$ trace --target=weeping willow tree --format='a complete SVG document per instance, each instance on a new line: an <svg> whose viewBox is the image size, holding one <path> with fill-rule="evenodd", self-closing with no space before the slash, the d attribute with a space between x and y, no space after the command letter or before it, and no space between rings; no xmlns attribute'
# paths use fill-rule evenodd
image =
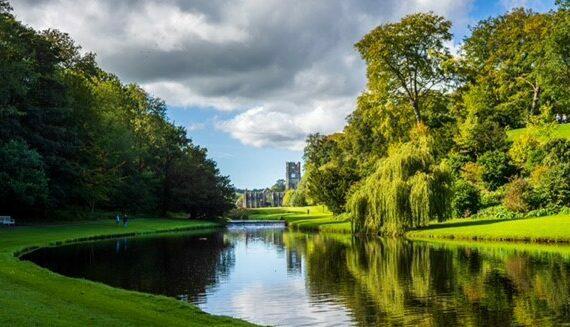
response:
<svg viewBox="0 0 570 327"><path fill-rule="evenodd" d="M441 164L436 164L431 150L431 141L426 131L421 128L411 137L414 141L393 146L388 150L388 156L379 162L374 172L354 187L347 203L347 208L353 219L354 227L356 232L379 233L390 235L400 234L407 229L427 225L431 219L444 220L450 216L451 176L449 169Z"/></svg>

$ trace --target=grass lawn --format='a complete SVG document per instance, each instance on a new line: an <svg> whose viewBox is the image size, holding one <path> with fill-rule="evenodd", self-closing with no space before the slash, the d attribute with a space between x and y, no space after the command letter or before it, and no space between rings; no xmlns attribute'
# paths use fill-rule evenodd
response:
<svg viewBox="0 0 570 327"><path fill-rule="evenodd" d="M334 217L333 213L329 211L323 206L310 206L308 207L291 207L265 208L249 209L249 219L254 220L286 220L289 226L295 229L305 231L318 231L340 233L350 233L351 229L350 222L345 220L340 220Z"/></svg>
<svg viewBox="0 0 570 327"><path fill-rule="evenodd" d="M565 123L567 124L558 124L556 129L554 132L554 136L562 138L570 139L570 123ZM508 131L507 132L508 137L510 140L514 140L524 133L526 129L527 128L519 128L521 129L516 129Z"/></svg>
<svg viewBox="0 0 570 327"><path fill-rule="evenodd" d="M435 238L469 240L515 241L550 242L570 242L570 215L554 215L545 217L510 220L494 220L490 219L484 220L462 219L457 219L442 223L435 223L424 229L411 231L406 234L410 239L426 239Z"/></svg>
<svg viewBox="0 0 570 327"><path fill-rule="evenodd" d="M193 305L171 298L118 289L98 283L85 280L64 277L37 266L30 262L20 261L15 254L37 247L59 244L67 242L108 237L112 235L121 236L180 230L217 227L214 223L178 220L146 219L130 220L128 228L117 226L111 220L84 223L46 226L38 226L7 228L0 228L0 308L0 326L75 326L79 325L92 326L219 326L250 325L243 321L227 317L214 316L203 312Z"/></svg>

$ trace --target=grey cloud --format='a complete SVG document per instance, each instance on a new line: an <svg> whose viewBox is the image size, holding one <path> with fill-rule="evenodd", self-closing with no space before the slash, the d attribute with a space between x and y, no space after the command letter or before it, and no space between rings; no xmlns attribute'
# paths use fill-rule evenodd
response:
<svg viewBox="0 0 570 327"><path fill-rule="evenodd" d="M239 112L234 118L218 125L242 142L258 146L277 146L297 149L309 132L339 130L354 104L353 100L365 86L364 66L352 45L364 34L378 24L399 19L402 15L419 10L430 10L447 15L457 21L465 20L472 0L359 0L355 1L333 0L312 1L252 0L120 0L12 0L16 16L36 28L57 28L67 32L89 51L95 51L102 67L117 74L121 79L140 83L151 92L172 104L208 107ZM255 142L258 131L252 122L267 123L266 117L274 117L263 131L268 142ZM300 121L299 115L313 122ZM283 135L284 128L291 132Z"/></svg>

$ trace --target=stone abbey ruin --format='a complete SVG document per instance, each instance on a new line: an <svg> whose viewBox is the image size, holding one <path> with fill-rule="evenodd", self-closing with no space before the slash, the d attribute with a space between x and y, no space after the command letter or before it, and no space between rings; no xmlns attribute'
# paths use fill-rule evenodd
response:
<svg viewBox="0 0 570 327"><path fill-rule="evenodd" d="M283 205L283 200L285 192L272 191L272 190L268 188L262 191L245 191L243 197L243 203L241 204L243 208L279 207ZM297 188L301 180L301 162L286 162L286 176L285 180L286 190Z"/></svg>

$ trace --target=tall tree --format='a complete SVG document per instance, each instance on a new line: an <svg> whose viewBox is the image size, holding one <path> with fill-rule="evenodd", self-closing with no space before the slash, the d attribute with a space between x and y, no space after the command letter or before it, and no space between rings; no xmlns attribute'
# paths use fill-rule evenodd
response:
<svg viewBox="0 0 570 327"><path fill-rule="evenodd" d="M422 110L425 97L434 89L443 89L451 79L446 67L452 57L444 43L450 41L452 36L450 32L451 22L442 17L429 13L419 13L404 17L400 22L378 26L357 43L356 47L367 64L368 89L372 92L379 88L385 89L395 102L408 103L417 123L424 122Z"/></svg>

